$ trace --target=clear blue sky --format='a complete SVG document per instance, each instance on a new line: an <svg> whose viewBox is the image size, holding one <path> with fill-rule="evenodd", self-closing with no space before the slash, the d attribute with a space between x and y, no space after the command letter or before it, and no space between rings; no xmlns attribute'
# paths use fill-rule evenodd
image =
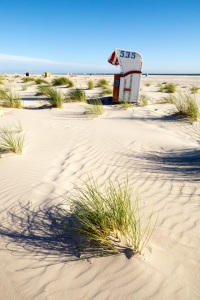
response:
<svg viewBox="0 0 200 300"><path fill-rule="evenodd" d="M27 71L34 73L48 71L56 73L87 72L106 72L111 73L120 70L109 64L107 60L115 48L119 48L136 51L142 54L144 62L143 67L143 72L186 73L200 73L200 0L96 0L8 0L0 2L0 26L1 30L0 41L0 73L8 72L23 73Z"/></svg>

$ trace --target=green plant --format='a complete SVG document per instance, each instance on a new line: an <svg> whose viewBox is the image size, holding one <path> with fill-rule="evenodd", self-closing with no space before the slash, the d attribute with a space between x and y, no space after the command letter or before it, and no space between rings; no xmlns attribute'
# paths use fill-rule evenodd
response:
<svg viewBox="0 0 200 300"><path fill-rule="evenodd" d="M146 85L148 87L152 85L150 82L147 82Z"/></svg>
<svg viewBox="0 0 200 300"><path fill-rule="evenodd" d="M66 85L70 87L73 87L74 85L73 80L72 82L69 78L63 77L58 77L60 78L56 78L52 80L52 85L55 86L62 86Z"/></svg>
<svg viewBox="0 0 200 300"><path fill-rule="evenodd" d="M175 93L176 91L176 85L174 83L170 83L165 85L164 90L166 93Z"/></svg>
<svg viewBox="0 0 200 300"><path fill-rule="evenodd" d="M16 127L17 132L23 132L23 129L21 121L19 120L17 124L14 124L15 129Z"/></svg>
<svg viewBox="0 0 200 300"><path fill-rule="evenodd" d="M4 83L1 79L0 81L0 85L4 85Z"/></svg>
<svg viewBox="0 0 200 300"><path fill-rule="evenodd" d="M97 86L102 87L104 88L109 86L109 82L105 79L99 79L97 83Z"/></svg>
<svg viewBox="0 0 200 300"><path fill-rule="evenodd" d="M75 101L82 102L86 102L86 95L84 90L80 88L74 88L76 89L72 89L66 96L66 99L75 102Z"/></svg>
<svg viewBox="0 0 200 300"><path fill-rule="evenodd" d="M191 121L198 121L198 120L200 117L200 110L197 102L195 98L188 94L183 94L179 93L178 97L176 97L175 108L176 106L177 112L178 114L187 118Z"/></svg>
<svg viewBox="0 0 200 300"><path fill-rule="evenodd" d="M176 102L176 96L170 94L168 96L164 97L163 97L157 102L160 104L169 104L167 103L171 104L175 104Z"/></svg>
<svg viewBox="0 0 200 300"><path fill-rule="evenodd" d="M105 112L105 110L102 104L101 100L97 99L91 99L88 101L89 105L85 106L86 112L88 114L92 116L96 116L101 115Z"/></svg>
<svg viewBox="0 0 200 300"><path fill-rule="evenodd" d="M40 78L36 79L35 78L35 83L38 84L43 84L41 83L48 84L49 84L48 81Z"/></svg>
<svg viewBox="0 0 200 300"><path fill-rule="evenodd" d="M102 94L102 96L107 95L109 95L113 93L113 89L110 87L102 86L101 96Z"/></svg>
<svg viewBox="0 0 200 300"><path fill-rule="evenodd" d="M89 89L93 89L94 87L94 82L91 80L89 80L88 83L88 87Z"/></svg>
<svg viewBox="0 0 200 300"><path fill-rule="evenodd" d="M143 94L141 95L140 96L140 100L139 98L140 102L140 105L143 106L147 106L148 105L149 97L147 95Z"/></svg>
<svg viewBox="0 0 200 300"><path fill-rule="evenodd" d="M127 109L131 107L132 107L132 103L127 101L128 100L123 100L119 101L119 103L121 107L122 108L126 110Z"/></svg>
<svg viewBox="0 0 200 300"><path fill-rule="evenodd" d="M0 131L0 148L6 152L13 152L21 155L24 147L25 135L20 134L12 131L11 128L1 128Z"/></svg>
<svg viewBox="0 0 200 300"><path fill-rule="evenodd" d="M199 87L195 86L194 85L191 89L191 93L193 94L198 93Z"/></svg>
<svg viewBox="0 0 200 300"><path fill-rule="evenodd" d="M22 90L27 90L27 85L23 84L25 85L22 85Z"/></svg>
<svg viewBox="0 0 200 300"><path fill-rule="evenodd" d="M0 90L0 100L2 100L4 106L7 107L18 108L18 109L22 108L22 101L19 95L17 95L13 93L11 92L13 91L8 90L7 92L3 90Z"/></svg>
<svg viewBox="0 0 200 300"><path fill-rule="evenodd" d="M63 218L64 222L61 221L66 231L72 233L70 234L74 237L77 233L81 239L81 245L84 249L84 253L90 253L98 255L103 255L116 254L129 249L133 253L140 253L148 241L153 231L150 227L150 220L147 224L146 228L142 228L142 227L137 198L132 205L132 193L127 180L124 185L108 180L108 184L102 192L94 179L89 179L88 181L83 183L82 187L76 186L74 194L69 200L70 210L65 210L60 207L59 209L63 214Z"/></svg>
<svg viewBox="0 0 200 300"><path fill-rule="evenodd" d="M26 77L22 78L22 80L24 83L28 82L35 81L35 78L33 77Z"/></svg>
<svg viewBox="0 0 200 300"><path fill-rule="evenodd" d="M49 86L41 86L40 85L39 90L41 94L46 96L47 97L47 101L53 106L51 107L62 108L63 106L63 99L62 94L53 87Z"/></svg>
<svg viewBox="0 0 200 300"><path fill-rule="evenodd" d="M157 84L157 85L159 89L158 91L160 92L164 92L164 88L162 84L160 83Z"/></svg>

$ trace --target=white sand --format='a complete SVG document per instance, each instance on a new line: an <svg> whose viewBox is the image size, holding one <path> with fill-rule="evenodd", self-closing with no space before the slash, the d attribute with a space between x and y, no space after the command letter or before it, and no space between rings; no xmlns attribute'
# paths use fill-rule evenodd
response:
<svg viewBox="0 0 200 300"><path fill-rule="evenodd" d="M0 220L1 244L0 259L1 265L0 298L4 300L40 299L100 299L179 299L183 300L200 299L200 223L199 219L200 197L200 122L190 123L185 120L171 116L173 109L172 105L155 104L157 100L165 94L157 92L157 82L176 82L182 90L189 90L191 86L199 84L199 77L174 76L150 76L142 78L141 93L147 94L153 104L146 107L134 107L125 111L115 106L105 106L106 114L92 120L84 114L84 105L79 103L66 103L63 109L38 109L41 104L35 96L36 86L30 84L27 90L21 91L21 78L10 74L6 83L23 96L25 109L3 109L3 114L0 118L0 127L11 125L20 120L26 133L26 144L23 155L3 154L0 160ZM70 255L68 246L55 240L53 232L49 227L48 212L52 205L60 203L80 179L86 179L90 174L103 186L109 177L114 180L124 181L128 174L130 185L140 197L139 203L145 224L153 214L152 223L158 218L154 233L141 254L129 260L123 255L77 261ZM112 84L113 76L85 76L70 77L76 85L85 88L88 79L108 78ZM99 93L96 87L93 92L85 91L89 93ZM152 86L146 87L146 82L151 82ZM200 101L200 93L195 97ZM67 88L59 88L64 92Z"/></svg>

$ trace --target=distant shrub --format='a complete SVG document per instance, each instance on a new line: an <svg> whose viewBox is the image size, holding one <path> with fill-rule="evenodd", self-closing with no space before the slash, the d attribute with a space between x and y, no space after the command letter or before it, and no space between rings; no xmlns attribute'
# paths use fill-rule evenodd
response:
<svg viewBox="0 0 200 300"><path fill-rule="evenodd" d="M102 87L104 88L109 86L109 82L105 79L100 79L99 81L98 79L97 86Z"/></svg>
<svg viewBox="0 0 200 300"><path fill-rule="evenodd" d="M149 81L148 83L146 83L147 88L148 87L152 85Z"/></svg>
<svg viewBox="0 0 200 300"><path fill-rule="evenodd" d="M80 88L76 88L74 89L73 89L67 94L66 99L74 102L76 101L81 102L86 102L86 95L84 90Z"/></svg>
<svg viewBox="0 0 200 300"><path fill-rule="evenodd" d="M88 83L88 87L89 89L93 89L94 87L94 82L91 80L90 80L86 83Z"/></svg>
<svg viewBox="0 0 200 300"><path fill-rule="evenodd" d="M69 78L63 77L58 77L60 78L56 78L52 80L52 85L55 86L62 86L66 85L70 87L73 87L74 85L74 84Z"/></svg>

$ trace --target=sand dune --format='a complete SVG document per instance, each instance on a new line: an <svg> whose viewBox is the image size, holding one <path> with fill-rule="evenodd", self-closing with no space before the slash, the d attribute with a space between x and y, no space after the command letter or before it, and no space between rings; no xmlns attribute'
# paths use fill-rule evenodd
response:
<svg viewBox="0 0 200 300"><path fill-rule="evenodd" d="M105 106L106 114L94 119L88 118L84 113L84 105L80 103L65 103L63 109L50 108L38 109L43 102L38 101L39 96L35 96L36 86L31 84L27 91L21 91L21 78L9 75L7 81L12 80L13 89L20 92L24 100L24 109L4 109L0 121L0 127L11 125L20 120L26 133L26 144L23 155L3 154L0 160L0 194L1 272L0 295L1 299L111 299L200 299L200 227L199 218L200 196L200 126L198 122L192 123L173 116L173 105L155 103L164 94L157 92L157 83L167 81L179 84L180 89L189 90L192 85L198 85L199 81L198 77L161 77L151 76L142 78L141 91L150 97L152 103L145 107L135 106L124 111L117 106ZM62 203L80 180L86 180L90 174L103 186L109 178L123 182L128 174L130 185L139 196L139 204L145 225L152 215L152 225L157 218L154 232L141 254L129 260L124 254L107 257L78 260L72 251L72 245L66 242L62 233L55 229L53 209L57 204ZM72 78L76 85L80 84L85 89L88 78L96 80L101 76L92 77L84 75ZM113 76L107 76L111 84ZM152 82L151 86L146 86L146 82ZM99 93L97 87L92 93ZM199 94L195 97L200 100ZM64 88L59 88L64 92Z"/></svg>

